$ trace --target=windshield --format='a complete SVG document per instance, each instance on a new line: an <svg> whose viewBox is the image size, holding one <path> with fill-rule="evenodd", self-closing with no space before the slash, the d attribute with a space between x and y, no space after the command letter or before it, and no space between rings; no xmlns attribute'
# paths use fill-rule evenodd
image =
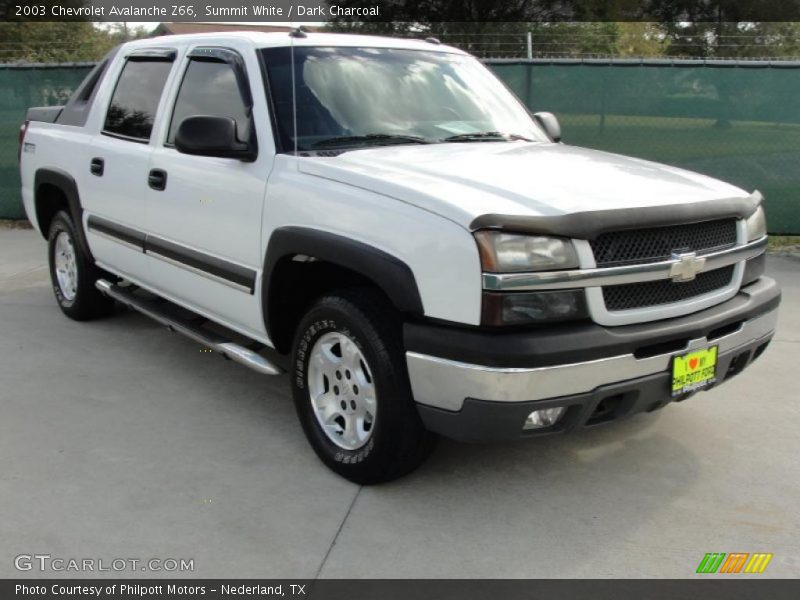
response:
<svg viewBox="0 0 800 600"><path fill-rule="evenodd" d="M278 129L284 149L291 151L295 146L294 105L297 111L296 128L297 148L302 151L404 143L432 143L448 141L506 141L518 139L547 142L545 134L537 127L524 107L478 60L465 55L437 52L376 48L326 47L294 47L296 100L292 96L291 47L262 49L268 74Z"/></svg>

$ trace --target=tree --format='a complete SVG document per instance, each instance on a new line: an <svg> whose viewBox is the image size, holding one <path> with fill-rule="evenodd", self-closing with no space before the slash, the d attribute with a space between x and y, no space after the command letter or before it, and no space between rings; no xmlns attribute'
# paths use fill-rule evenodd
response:
<svg viewBox="0 0 800 600"><path fill-rule="evenodd" d="M785 0L781 2L768 2L764 0L755 0L751 2L740 2L733 0L722 0L699 2L695 0L651 0L650 7L652 13L663 25L669 44L667 51L670 55L706 58L737 58L786 57L798 55L798 23L775 17L775 22L755 21L754 14L764 19L769 9L779 18L782 9L787 11L784 15L797 14L797 0Z"/></svg>
<svg viewBox="0 0 800 600"><path fill-rule="evenodd" d="M598 22L641 18L643 12L641 0L505 0L501 2L489 2L483 0L384 0L380 3L381 11L379 20L400 23L469 23L482 22L513 23ZM367 8L375 6L374 0L337 0L336 4L341 8ZM337 18L337 22L353 22L363 20L356 17L343 16Z"/></svg>
<svg viewBox="0 0 800 600"><path fill-rule="evenodd" d="M617 53L617 41L623 33L619 24L609 20L612 16L624 17L639 9L639 0L615 0L610 7L608 0L585 0L581 2L566 0L507 0L503 2L487 2L479 0L428 0L423 3L410 0L387 0L381 6L381 21L359 20L359 17L339 17L329 22L327 27L333 31L387 35L414 35L418 37L433 36L482 57L504 57L525 56L527 51L526 34L532 33L534 54L538 56L613 55ZM372 2L363 0L340 0L336 3L343 8L365 7ZM650 53L655 53L655 44L649 44Z"/></svg>
<svg viewBox="0 0 800 600"><path fill-rule="evenodd" d="M612 55L616 53L616 46L619 35L618 24L613 22L596 22L560 23L534 23L529 25L533 38L533 47L534 55L548 57Z"/></svg>
<svg viewBox="0 0 800 600"><path fill-rule="evenodd" d="M116 45L124 41L122 27L118 24L109 28L98 27L89 22L74 22L0 22L0 62L69 62L96 61ZM146 35L146 30L138 29L129 34L128 38L133 39Z"/></svg>
<svg viewBox="0 0 800 600"><path fill-rule="evenodd" d="M800 0L753 0L749 3L738 0L592 0L508 0L502 2L488 2L480 0L385 0L381 5L381 21L362 20L358 17L339 17L328 23L328 27L335 31L396 35L413 34L422 37L433 35L481 56L525 56L525 34L533 32L534 54L538 56L571 56L602 55L651 57L665 55L681 57L720 58L800 57L800 22L787 22L786 17L798 14ZM343 8L367 7L374 5L374 0L338 0L337 5ZM774 14L778 17L774 22L755 22L756 15Z"/></svg>
<svg viewBox="0 0 800 600"><path fill-rule="evenodd" d="M658 55L664 46L663 35L659 38L655 28L645 29L644 24L605 22L448 22L350 22L336 21L328 24L328 29L339 32L364 33L380 35L412 35L416 37L433 37L481 57L524 57L527 52L527 34L532 33L532 53L538 57L632 55L641 49L646 49L648 56ZM636 38L635 33L639 31L649 33L649 37Z"/></svg>
<svg viewBox="0 0 800 600"><path fill-rule="evenodd" d="M617 24L618 33L615 46L615 54L624 57L657 57L665 54L669 44L665 31L660 24L649 22L623 22Z"/></svg>

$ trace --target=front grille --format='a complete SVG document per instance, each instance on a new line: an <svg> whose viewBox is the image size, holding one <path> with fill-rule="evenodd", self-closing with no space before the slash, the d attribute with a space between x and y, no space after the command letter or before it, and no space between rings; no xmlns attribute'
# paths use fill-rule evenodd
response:
<svg viewBox="0 0 800 600"><path fill-rule="evenodd" d="M737 228L735 218L681 225L613 232L602 234L590 243L598 268L663 261L671 258L673 253L695 252L701 255L735 246L737 239Z"/></svg>
<svg viewBox="0 0 800 600"><path fill-rule="evenodd" d="M607 311L616 311L633 309L679 302L712 292L730 285L733 277L734 265L698 274L695 279L689 282L674 282L668 279L655 281L609 286L603 288L603 295Z"/></svg>

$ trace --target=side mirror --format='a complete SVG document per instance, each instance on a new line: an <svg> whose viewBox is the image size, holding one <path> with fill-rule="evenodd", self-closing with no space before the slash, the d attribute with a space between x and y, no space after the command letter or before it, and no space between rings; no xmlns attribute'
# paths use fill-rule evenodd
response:
<svg viewBox="0 0 800 600"><path fill-rule="evenodd" d="M554 142L558 142L561 141L561 130L559 122L555 115L550 112L536 112L533 116L536 121L542 128L550 139Z"/></svg>
<svg viewBox="0 0 800 600"><path fill-rule="evenodd" d="M253 161L256 157L255 149L249 144L237 140L237 127L234 119L225 117L207 116L190 116L181 122L175 135L175 145L178 151L186 154L204 156L239 159L246 161Z"/></svg>

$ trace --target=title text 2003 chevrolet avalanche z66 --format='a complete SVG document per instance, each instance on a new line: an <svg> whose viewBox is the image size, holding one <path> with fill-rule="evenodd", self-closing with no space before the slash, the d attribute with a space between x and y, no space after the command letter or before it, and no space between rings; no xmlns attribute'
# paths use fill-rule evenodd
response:
<svg viewBox="0 0 800 600"><path fill-rule="evenodd" d="M175 36L131 42L114 50L88 76L64 107L32 108L20 133L23 198L28 217L48 241L52 286L63 313L77 321L108 314L118 301L265 375L288 372L299 419L311 445L327 466L353 482L374 483L399 477L422 463L438 434L469 442L530 437L597 425L655 409L726 381L759 356L773 337L780 291L764 274L766 227L761 196L698 174L645 161L561 144L558 122L549 112L532 115L476 58L436 42L296 33Z"/></svg>

